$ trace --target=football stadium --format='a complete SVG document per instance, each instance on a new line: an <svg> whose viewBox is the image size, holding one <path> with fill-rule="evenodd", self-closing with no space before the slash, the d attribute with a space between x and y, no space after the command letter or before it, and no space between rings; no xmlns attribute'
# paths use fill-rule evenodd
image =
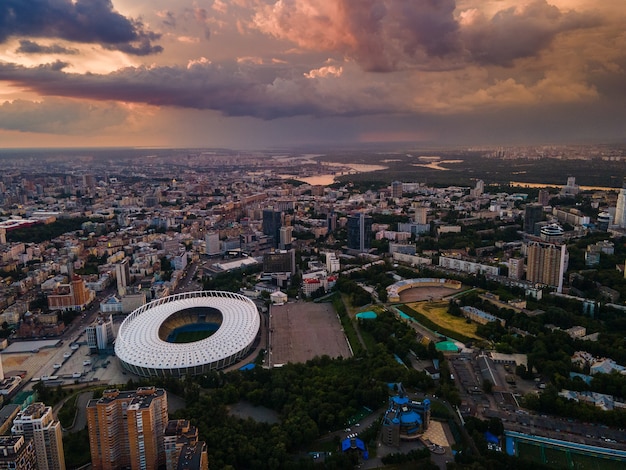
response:
<svg viewBox="0 0 626 470"><path fill-rule="evenodd" d="M219 370L236 363L248 353L254 342L260 327L260 318L255 304L248 298L236 293L216 291L198 291L181 293L152 301L133 311L121 324L115 344L115 352L123 367L130 372L143 377L179 377L189 375L200 375L212 370Z"/></svg>

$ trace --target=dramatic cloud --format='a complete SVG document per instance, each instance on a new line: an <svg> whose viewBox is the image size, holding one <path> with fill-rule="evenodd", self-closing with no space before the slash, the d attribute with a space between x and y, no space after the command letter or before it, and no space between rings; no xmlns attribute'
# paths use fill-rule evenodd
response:
<svg viewBox="0 0 626 470"><path fill-rule="evenodd" d="M11 37L27 36L41 38L56 38L79 43L97 43L110 50L118 50L135 55L146 55L161 52L163 47L151 43L159 38L158 34L145 30L141 21L126 18L115 11L110 0L3 0L0 4L0 44Z"/></svg>
<svg viewBox="0 0 626 470"><path fill-rule="evenodd" d="M356 89L350 80L334 82L344 71L334 67L327 67L317 70L305 71L292 78L292 71L279 64L267 66L253 66L248 63L234 63L213 64L204 59L190 63L187 67L146 67L128 68L106 75L83 75L63 72L68 64L59 62L28 68L11 64L0 64L0 80L5 80L41 95L66 96L105 101L109 100L163 106L216 110L231 116L249 116L268 119L299 115L310 115L321 116L367 114L393 111L397 101L388 96L392 88L385 81Z"/></svg>
<svg viewBox="0 0 626 470"><path fill-rule="evenodd" d="M498 11L491 18L477 8L460 11L457 19L455 0L414 0L410 2L403 0L320 0L305 2L294 0L282 0L260 7L252 25L265 33L288 40L305 49L333 51L354 59L369 71L391 71L404 68L428 68L429 62L434 67L441 67L439 59L444 58L450 61L448 67L458 67L461 59L486 64L510 66L513 60L537 55L550 44L559 33L599 25L599 17L579 14L575 12L564 12L542 0L535 0L531 3Z"/></svg>
<svg viewBox="0 0 626 470"><path fill-rule="evenodd" d="M49 46L43 45L33 41L27 40L20 40L20 45L16 52L26 54L63 54L70 55L77 54L79 50L60 46L62 45L54 44Z"/></svg>
<svg viewBox="0 0 626 470"><path fill-rule="evenodd" d="M626 41L623 25L626 18L626 2L617 0L382 0L0 0L0 75L1 131L14 137L23 129L33 132L58 132L59 140L75 136L82 116L87 130L102 122L99 144L119 133L120 141L141 145L142 131L161 142L200 142L227 136L238 146L242 139L270 143L311 139L385 139L412 135L449 142L497 140L535 135L547 141L549 136L623 136L626 119ZM111 128L108 116L115 116L127 125Z"/></svg>
<svg viewBox="0 0 626 470"><path fill-rule="evenodd" d="M117 104L92 104L51 98L40 102L20 100L0 103L0 129L24 132L32 132L58 134L87 134L102 130L106 128L121 125L127 117L128 112Z"/></svg>
<svg viewBox="0 0 626 470"><path fill-rule="evenodd" d="M254 27L278 38L287 39L306 49L334 51L355 59L368 71L388 71L396 69L404 61L421 57L439 57L459 52L458 26L453 16L455 8L454 0L415 0L408 2L401 0L316 0L308 2L300 2L296 0L282 0L259 8L253 23Z"/></svg>
<svg viewBox="0 0 626 470"><path fill-rule="evenodd" d="M568 31L600 25L600 19L594 16L584 16L574 12L564 13L554 6L549 4L544 0L536 0L529 4L510 8L500 11L490 19L476 9L467 11L462 14L462 34L465 46L470 51L472 58L480 63L510 66L515 59L536 56L544 49L549 46L557 35Z"/></svg>

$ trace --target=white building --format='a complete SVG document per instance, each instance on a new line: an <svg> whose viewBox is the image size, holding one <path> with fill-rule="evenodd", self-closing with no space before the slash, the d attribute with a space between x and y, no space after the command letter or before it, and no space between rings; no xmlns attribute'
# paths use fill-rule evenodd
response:
<svg viewBox="0 0 626 470"><path fill-rule="evenodd" d="M339 259L336 257L335 253L330 252L326 252L326 268L329 273L338 272L341 268Z"/></svg>
<svg viewBox="0 0 626 470"><path fill-rule="evenodd" d="M499 275L499 267L464 260L460 259L441 256L439 259L439 266L445 268L468 273L479 273L492 275L496 276Z"/></svg>
<svg viewBox="0 0 626 470"><path fill-rule="evenodd" d="M40 470L65 470L65 464L62 440L62 429L59 421L54 419L52 412L52 408L40 402L36 402L31 404L17 415L14 421L11 430L12 434L17 435L22 435L26 439L32 439L35 447L35 453L37 457L37 468Z"/></svg>
<svg viewBox="0 0 626 470"><path fill-rule="evenodd" d="M620 190L618 197L616 206L616 210L613 224L621 228L626 228L626 182Z"/></svg>
<svg viewBox="0 0 626 470"><path fill-rule="evenodd" d="M293 239L293 231L295 229L291 226L284 226L279 228L279 249L284 250L290 249Z"/></svg>
<svg viewBox="0 0 626 470"><path fill-rule="evenodd" d="M212 256L221 254L219 234L218 232L208 232L205 237L206 248L205 250L207 255Z"/></svg>
<svg viewBox="0 0 626 470"><path fill-rule="evenodd" d="M99 316L94 323L86 328L87 340L90 350L105 350L113 344L115 338L114 337L112 317L110 315L106 316Z"/></svg>

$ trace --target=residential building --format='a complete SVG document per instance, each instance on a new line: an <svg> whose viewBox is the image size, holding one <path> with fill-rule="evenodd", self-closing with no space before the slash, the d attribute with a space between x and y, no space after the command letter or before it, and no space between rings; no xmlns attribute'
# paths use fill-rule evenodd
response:
<svg viewBox="0 0 626 470"><path fill-rule="evenodd" d="M46 405L40 402L36 402L29 405L16 416L11 431L14 436L23 436L26 441L32 440L34 444L34 450L37 457L37 466L38 470L65 470L65 464L62 439L62 429L59 421L54 419L52 412L52 407Z"/></svg>
<svg viewBox="0 0 626 470"><path fill-rule="evenodd" d="M554 287L556 287L558 294L562 292L564 274L567 268L568 256L566 245L560 245L538 242L530 242L527 246L527 262L526 277L528 281Z"/></svg>
<svg viewBox="0 0 626 470"><path fill-rule="evenodd" d="M92 469L97 470L111 470L125 468L148 470L155 470L165 464L164 433L167 422L167 396L165 390L152 387L143 387L133 391L120 391L114 388L104 391L102 398L90 400L87 405L87 420L92 461Z"/></svg>
<svg viewBox="0 0 626 470"><path fill-rule="evenodd" d="M423 225L427 224L427 218L428 208L424 206L415 206L414 209L414 221L416 224Z"/></svg>
<svg viewBox="0 0 626 470"><path fill-rule="evenodd" d="M614 222L615 225L621 228L626 228L626 183L624 183L623 187L620 189L617 200Z"/></svg>
<svg viewBox="0 0 626 470"><path fill-rule="evenodd" d="M396 181L395 181L391 183L391 197L395 199L397 199L402 198L403 192L403 187L402 182Z"/></svg>
<svg viewBox="0 0 626 470"><path fill-rule="evenodd" d="M220 243L219 232L210 232L205 235L205 245L206 243L205 253L210 256L215 256L221 254Z"/></svg>
<svg viewBox="0 0 626 470"><path fill-rule="evenodd" d="M168 422L164 435L165 466L166 470L176 470L182 468L186 470L208 470L208 459L206 443L202 441L198 441L198 431L195 426L191 426L189 420L172 420Z"/></svg>
<svg viewBox="0 0 626 470"><path fill-rule="evenodd" d="M325 252L326 258L326 270L330 273L337 272L341 270L340 262L339 260L333 252L327 252L326 254Z"/></svg>
<svg viewBox="0 0 626 470"><path fill-rule="evenodd" d="M549 204L550 198L550 194L548 190L542 189L540 189L538 195L538 203L543 206L548 206Z"/></svg>
<svg viewBox="0 0 626 470"><path fill-rule="evenodd" d="M115 270L117 286L118 294L121 298L126 292L126 288L130 285L131 280L130 273L130 261L127 257L119 263L115 264Z"/></svg>
<svg viewBox="0 0 626 470"><path fill-rule="evenodd" d="M468 273L481 273L495 276L499 275L499 267L497 266L488 265L456 258L441 256L439 259L439 266L445 268Z"/></svg>
<svg viewBox="0 0 626 470"><path fill-rule="evenodd" d="M32 439L25 439L25 436L0 436L0 470L38 470L37 459L35 454L34 443Z"/></svg>
<svg viewBox="0 0 626 470"><path fill-rule="evenodd" d="M66 311L73 310L82 310L88 306L95 298L95 293L87 288L84 281L79 276L73 275L70 284L63 284L58 286L54 293L48 295L48 307L52 310L62 310Z"/></svg>
<svg viewBox="0 0 626 470"><path fill-rule="evenodd" d="M291 249L293 238L293 230L295 229L291 226L283 226L285 227L280 227L279 232L279 248L282 250L287 250Z"/></svg>
<svg viewBox="0 0 626 470"><path fill-rule="evenodd" d="M562 187L561 191L561 195L566 196L574 196L578 194L580 190L579 186L577 185L575 181L575 177L571 176L567 177L567 181L566 185Z"/></svg>
<svg viewBox="0 0 626 470"><path fill-rule="evenodd" d="M508 261L508 266L509 270L508 275L509 278L518 280L522 279L524 272L524 258L510 258Z"/></svg>

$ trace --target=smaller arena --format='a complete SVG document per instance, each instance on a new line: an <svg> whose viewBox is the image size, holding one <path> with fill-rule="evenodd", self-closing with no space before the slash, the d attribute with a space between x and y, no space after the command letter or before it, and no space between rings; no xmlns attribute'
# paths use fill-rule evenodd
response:
<svg viewBox="0 0 626 470"><path fill-rule="evenodd" d="M145 377L179 377L187 375L198 375L230 366L241 359L248 353L256 338L260 327L260 318L255 304L248 298L236 293L215 291L199 291L182 293L153 301L132 312L121 324L115 346L115 352L123 367L133 373Z"/></svg>
<svg viewBox="0 0 626 470"><path fill-rule="evenodd" d="M400 281L392 285L387 287L388 301L393 302L423 300L443 297L442 293L449 289L456 290L460 290L463 284L459 281L441 278L417 278L415 279L408 279ZM423 290L430 289L429 293L423 299L419 298L402 298L401 292L416 288Z"/></svg>

